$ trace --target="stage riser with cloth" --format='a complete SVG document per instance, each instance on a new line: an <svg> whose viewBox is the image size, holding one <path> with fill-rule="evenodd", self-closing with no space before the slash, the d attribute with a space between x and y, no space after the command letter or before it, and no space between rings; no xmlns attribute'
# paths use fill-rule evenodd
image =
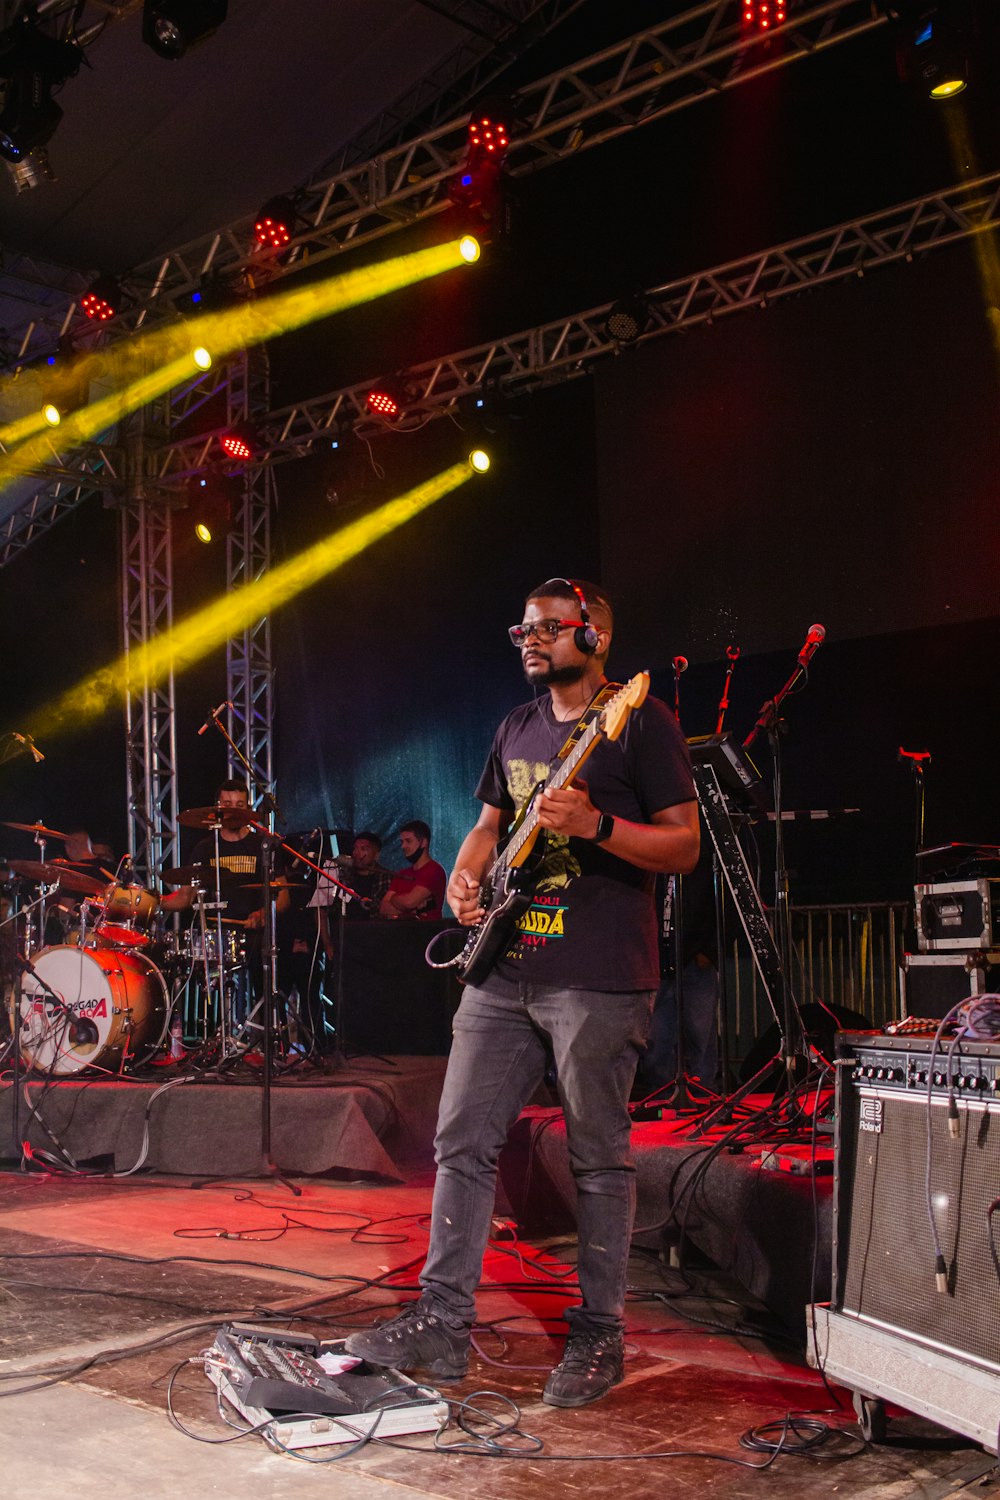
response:
<svg viewBox="0 0 1000 1500"><path fill-rule="evenodd" d="M690 1196L686 1189L709 1147L677 1132L668 1121L638 1124L632 1130L632 1153L636 1172L637 1208L634 1244L658 1250L675 1244L682 1229L689 1242L758 1297L798 1339L804 1338L804 1308L814 1298L827 1297L830 1285L832 1178L800 1176L784 1170L764 1171L754 1155L722 1153L714 1158ZM534 1237L576 1233L576 1193L568 1158L564 1120L560 1109L526 1109L515 1124L500 1160L500 1181L521 1230ZM817 1243L815 1284L812 1277L814 1237Z"/></svg>

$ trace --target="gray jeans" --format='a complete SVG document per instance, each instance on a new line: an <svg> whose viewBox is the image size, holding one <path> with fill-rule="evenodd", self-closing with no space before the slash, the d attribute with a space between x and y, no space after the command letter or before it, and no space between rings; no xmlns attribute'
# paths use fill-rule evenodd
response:
<svg viewBox="0 0 1000 1500"><path fill-rule="evenodd" d="M421 1279L423 1299L452 1322L471 1323L493 1211L498 1158L512 1124L541 1081L547 1065L546 1037L554 1053L559 1096L565 1116L570 1164L577 1190L578 1270L582 1306L567 1313L574 1327L593 1331L622 1329L629 1247L635 1209L634 1169L630 1157L630 1122L627 1105L637 1063L649 1028L654 991L596 992L517 982L492 975L481 988L466 988L454 1022L453 1041L441 1101L435 1147L437 1167L429 1248Z"/></svg>

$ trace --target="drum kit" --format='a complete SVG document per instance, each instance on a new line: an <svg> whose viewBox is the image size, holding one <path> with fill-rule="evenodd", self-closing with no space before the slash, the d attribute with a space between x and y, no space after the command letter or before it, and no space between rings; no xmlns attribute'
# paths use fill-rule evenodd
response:
<svg viewBox="0 0 1000 1500"><path fill-rule="evenodd" d="M6 980L5 1008L23 1065L47 1076L71 1076L86 1072L116 1074L184 1053L182 1034L197 1035L197 1048L206 1065L247 1051L237 1010L245 1010L254 988L247 958L247 922L227 916L220 871L218 837L233 809L210 807L180 813L181 824L216 832L214 863L162 869L161 885L187 891L184 905L193 911L192 925L180 931L174 910L165 910L162 896L127 878L128 861L112 872L91 859L46 858L46 844L57 840L70 847L83 836L64 834L41 823L5 823L1 826L32 834L40 850L38 860L9 859L0 871L0 937L6 936L4 955L13 960L14 975Z"/></svg>

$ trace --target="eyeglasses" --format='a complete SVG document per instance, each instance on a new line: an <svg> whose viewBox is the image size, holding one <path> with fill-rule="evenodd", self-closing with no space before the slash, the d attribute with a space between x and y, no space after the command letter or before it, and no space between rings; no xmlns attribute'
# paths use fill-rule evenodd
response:
<svg viewBox="0 0 1000 1500"><path fill-rule="evenodd" d="M585 622L581 620L542 619L531 622L525 622L509 627L508 632L512 644L517 648L521 648L533 633L541 641L554 642L563 629L583 627Z"/></svg>

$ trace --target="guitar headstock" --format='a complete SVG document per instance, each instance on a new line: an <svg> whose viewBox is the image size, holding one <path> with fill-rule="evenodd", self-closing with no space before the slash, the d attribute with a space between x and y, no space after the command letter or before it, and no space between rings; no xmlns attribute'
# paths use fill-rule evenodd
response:
<svg viewBox="0 0 1000 1500"><path fill-rule="evenodd" d="M601 712L601 719L605 738L614 742L620 736L629 714L644 702L649 690L650 680L648 671L644 671L635 675L610 699Z"/></svg>

